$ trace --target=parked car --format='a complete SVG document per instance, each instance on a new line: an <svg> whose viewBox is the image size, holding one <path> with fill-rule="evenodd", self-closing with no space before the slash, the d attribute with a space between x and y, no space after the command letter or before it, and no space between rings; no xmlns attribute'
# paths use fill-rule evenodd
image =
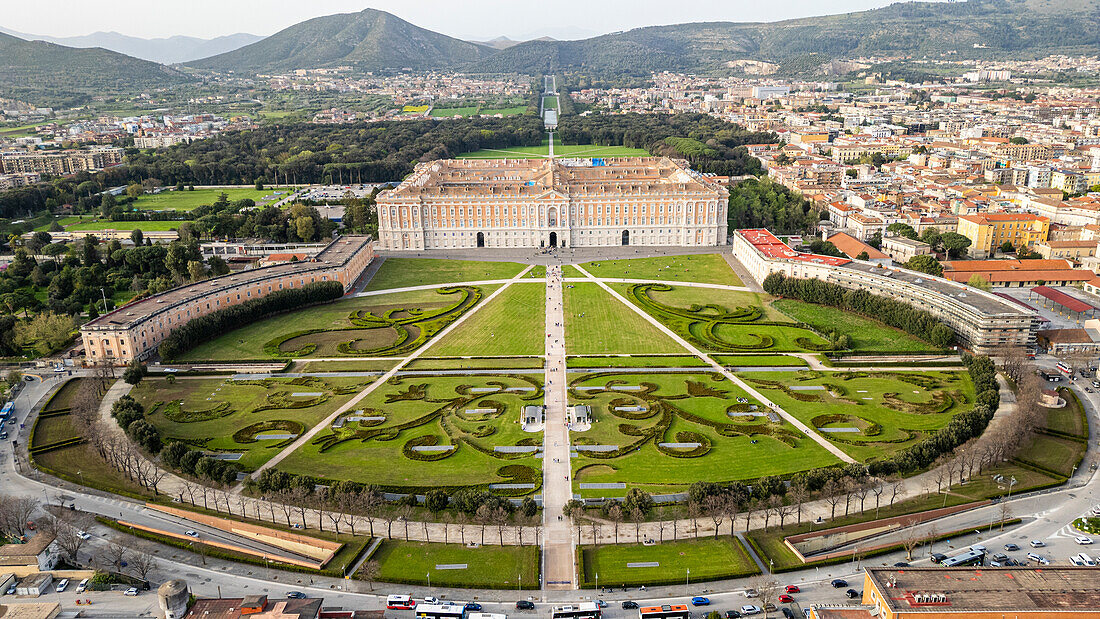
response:
<svg viewBox="0 0 1100 619"><path fill-rule="evenodd" d="M852 599L860 597L860 593L855 590L850 588L846 590L845 594L847 598Z"/></svg>
<svg viewBox="0 0 1100 619"><path fill-rule="evenodd" d="M638 606L637 602L627 600L629 601L623 601L621 605L622 609L639 609L639 604Z"/></svg>
<svg viewBox="0 0 1100 619"><path fill-rule="evenodd" d="M6 594L9 595L14 595L16 592L17 588L16 584L13 584L7 589Z"/></svg>
<svg viewBox="0 0 1100 619"><path fill-rule="evenodd" d="M517 610L535 610L535 605L533 602L526 600L518 600L515 606Z"/></svg>
<svg viewBox="0 0 1100 619"><path fill-rule="evenodd" d="M743 591L743 595L747 598L751 598L758 597L759 595L758 591L753 588L748 588Z"/></svg>
<svg viewBox="0 0 1100 619"><path fill-rule="evenodd" d="M800 587L796 585L787 585L785 588L785 592L789 594L800 593Z"/></svg>
<svg viewBox="0 0 1100 619"><path fill-rule="evenodd" d="M1017 544L1013 543L1009 543L1004 545L1004 550L1007 551L1011 552L1018 551L1021 549L1020 548Z"/></svg>
<svg viewBox="0 0 1100 619"><path fill-rule="evenodd" d="M424 603L431 604L438 604L439 602L438 598L437 598L433 596L425 596L423 599Z"/></svg>
<svg viewBox="0 0 1100 619"><path fill-rule="evenodd" d="M607 607L609 605L605 601L601 599L598 599L594 601L598 607L602 609Z"/></svg>
<svg viewBox="0 0 1100 619"><path fill-rule="evenodd" d="M735 610L726 610L725 613L725 619L741 619L742 615L739 611Z"/></svg>
<svg viewBox="0 0 1100 619"><path fill-rule="evenodd" d="M910 567L910 564L906 562L902 561L903 562L898 562L894 564L894 567L904 568L906 567Z"/></svg>
<svg viewBox="0 0 1100 619"><path fill-rule="evenodd" d="M931 553L931 561L933 564L937 564L947 558L947 555L940 553Z"/></svg>
<svg viewBox="0 0 1100 619"><path fill-rule="evenodd" d="M1036 548L1045 547L1046 545L1044 541L1035 539L1036 540L1031 540L1029 543L1032 548Z"/></svg>
<svg viewBox="0 0 1100 619"><path fill-rule="evenodd" d="M764 611L767 612L774 612L778 609L774 603L769 602L764 605Z"/></svg>
<svg viewBox="0 0 1100 619"><path fill-rule="evenodd" d="M138 596L139 594L139 590L135 587L131 587L125 591L124 594L126 596Z"/></svg>
<svg viewBox="0 0 1100 619"><path fill-rule="evenodd" d="M795 619L795 614L791 609L787 607L783 607L781 610L783 615L785 619Z"/></svg>
<svg viewBox="0 0 1100 619"><path fill-rule="evenodd" d="M974 544L969 547L972 551L973 550L981 552L986 552L987 548L983 545L978 544Z"/></svg>
<svg viewBox="0 0 1100 619"><path fill-rule="evenodd" d="M57 593L61 593L65 591L69 584L69 579L61 579L56 586L55 590Z"/></svg>
<svg viewBox="0 0 1100 619"><path fill-rule="evenodd" d="M691 604L694 606L706 606L710 604L709 598L701 596L696 596L691 599Z"/></svg>
<svg viewBox="0 0 1100 619"><path fill-rule="evenodd" d="M835 579L831 581L832 588L844 588L848 586L848 582L843 579Z"/></svg>
<svg viewBox="0 0 1100 619"><path fill-rule="evenodd" d="M1003 553L997 553L992 555L992 559L996 561L1003 562L1007 561L1009 557Z"/></svg>
<svg viewBox="0 0 1100 619"><path fill-rule="evenodd" d="M77 534L80 539L86 541L90 539L92 537L87 532L83 531L78 531Z"/></svg>
<svg viewBox="0 0 1100 619"><path fill-rule="evenodd" d="M285 594L288 599L303 599L307 596L302 592L292 591Z"/></svg>
<svg viewBox="0 0 1100 619"><path fill-rule="evenodd" d="M482 610L482 606L478 603L474 602L468 602L464 605L464 609L467 611L479 612Z"/></svg>
<svg viewBox="0 0 1100 619"><path fill-rule="evenodd" d="M741 614L746 616L750 615L754 615L763 612L763 609L757 606L753 605L743 605L740 610Z"/></svg>
<svg viewBox="0 0 1100 619"><path fill-rule="evenodd" d="M76 588L75 593L82 593L86 591L88 583L89 583L89 579L85 578L79 582Z"/></svg>
<svg viewBox="0 0 1100 619"><path fill-rule="evenodd" d="M1080 545L1090 545L1093 543L1091 538L1086 536L1078 536L1074 538L1075 542Z"/></svg>
<svg viewBox="0 0 1100 619"><path fill-rule="evenodd" d="M778 601L781 603L790 603L794 602L794 598L788 594L780 594L778 597Z"/></svg>
<svg viewBox="0 0 1100 619"><path fill-rule="evenodd" d="M1042 556L1036 553L1030 552L1025 555L1031 560L1041 565L1049 565L1049 560Z"/></svg>

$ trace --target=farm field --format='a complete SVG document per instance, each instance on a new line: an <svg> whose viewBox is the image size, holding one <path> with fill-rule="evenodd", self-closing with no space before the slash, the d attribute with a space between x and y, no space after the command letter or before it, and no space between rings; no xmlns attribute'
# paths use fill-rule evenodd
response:
<svg viewBox="0 0 1100 619"><path fill-rule="evenodd" d="M145 407L147 420L158 428L165 440L180 440L194 447L237 462L243 470L254 470L369 384L373 379L367 377L275 378L239 381L221 378L179 379L170 384L167 380L146 378L130 394Z"/></svg>
<svg viewBox="0 0 1100 619"><path fill-rule="evenodd" d="M364 291L375 291L406 287L475 281L506 279L513 277L525 269L526 265L508 262L471 261L419 258L387 258Z"/></svg>
<svg viewBox="0 0 1100 619"><path fill-rule="evenodd" d="M479 356L543 355L545 348L544 336L546 294L543 282L514 283L493 300L488 302L461 325L434 345L432 354L442 356L454 356L475 354Z"/></svg>
<svg viewBox="0 0 1100 619"><path fill-rule="evenodd" d="M564 296L564 309L566 321L566 349L569 355L620 353L618 354L684 353L683 348L621 302L610 295L595 283L587 282L565 283Z"/></svg>
<svg viewBox="0 0 1100 619"><path fill-rule="evenodd" d="M582 587L596 587L595 575L608 585L635 587L643 585L683 584L689 569L691 580L704 581L737 578L758 574L759 570L739 540L722 534L718 538L666 541L655 545L631 544L585 546L578 549L581 559L580 583ZM620 538L632 539L632 528L628 523L620 526ZM645 567L630 567L630 564L657 564Z"/></svg>
<svg viewBox="0 0 1100 619"><path fill-rule="evenodd" d="M836 464L837 458L782 419L769 417L761 405L720 374L687 368L683 372L651 374L605 372L596 374L569 373L569 403L591 405L594 420L590 430L571 432L571 441L580 455L572 460L576 478L574 491L585 497L621 496L634 486L655 494L686 491L691 482L702 479L719 482L751 479L765 475L781 475Z"/></svg>
<svg viewBox="0 0 1100 619"><path fill-rule="evenodd" d="M503 369L499 375L434 376L426 374L394 377L367 396L333 428L320 432L313 441L295 451L278 465L281 470L337 480L351 480L397 490L472 487L489 488L491 484L520 484L524 487L500 488L505 494L520 495L536 492L541 483L541 462L532 455L542 439L541 432L524 432L520 423L521 407L543 402L541 375L510 375Z"/></svg>
<svg viewBox="0 0 1100 619"><path fill-rule="evenodd" d="M417 349L422 325L433 328L473 307L494 290L496 286L456 289L444 294L435 289L420 290L347 299L265 319L230 332L195 347L181 356L181 361L260 359L319 356L373 357L378 356L392 356ZM431 318L455 307L441 318ZM422 314L411 314L411 309L420 309Z"/></svg>
<svg viewBox="0 0 1100 619"><path fill-rule="evenodd" d="M739 376L788 412L829 440L856 460L865 461L904 449L947 424L954 415L971 409L975 396L973 386L966 372L867 372L857 371L825 372L803 370L796 372L746 372Z"/></svg>
<svg viewBox="0 0 1100 619"><path fill-rule="evenodd" d="M828 306L811 304L791 299L776 299L770 306L797 321L807 323L820 332L825 333L832 331L848 336L851 348L855 350L871 351L908 352L932 352L937 350L935 346L903 331L884 324L878 321Z"/></svg>
<svg viewBox="0 0 1100 619"><path fill-rule="evenodd" d="M743 286L741 281L720 254L709 254L686 255L616 260L605 260L586 263L579 265L595 277L606 278L640 279L658 281L682 281L720 284L734 286Z"/></svg>

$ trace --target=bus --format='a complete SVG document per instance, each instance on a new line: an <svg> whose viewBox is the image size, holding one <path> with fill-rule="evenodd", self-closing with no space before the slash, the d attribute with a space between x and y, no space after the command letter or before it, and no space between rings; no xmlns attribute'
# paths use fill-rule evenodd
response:
<svg viewBox="0 0 1100 619"><path fill-rule="evenodd" d="M583 602L573 605L558 606L552 608L552 619L600 619L601 615L601 610L595 602Z"/></svg>
<svg viewBox="0 0 1100 619"><path fill-rule="evenodd" d="M437 604L421 604L416 606L415 611L415 616L419 619L466 619L466 615L465 604L461 602L445 602Z"/></svg>
<svg viewBox="0 0 1100 619"><path fill-rule="evenodd" d="M416 603L410 595L389 595L387 598L387 609L396 610L404 610L413 609L416 607Z"/></svg>
<svg viewBox="0 0 1100 619"><path fill-rule="evenodd" d="M1068 376L1072 376L1073 372L1072 368L1064 362L1059 362L1056 366L1058 370L1062 372Z"/></svg>
<svg viewBox="0 0 1100 619"><path fill-rule="evenodd" d="M975 550L971 549L966 552L945 559L940 563L940 567L955 567L975 565L981 566L985 557L985 552L980 550Z"/></svg>
<svg viewBox="0 0 1100 619"><path fill-rule="evenodd" d="M0 410L0 422L4 421L10 416L14 413L14 402L8 400L3 406Z"/></svg>
<svg viewBox="0 0 1100 619"><path fill-rule="evenodd" d="M645 607L639 608L640 619L690 619L691 613L688 606L683 604L668 605Z"/></svg>

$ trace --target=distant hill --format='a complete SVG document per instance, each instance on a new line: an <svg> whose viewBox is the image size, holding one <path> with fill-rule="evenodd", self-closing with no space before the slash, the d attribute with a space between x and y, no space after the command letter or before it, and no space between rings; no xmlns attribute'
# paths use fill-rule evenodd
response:
<svg viewBox="0 0 1100 619"><path fill-rule="evenodd" d="M602 74L647 74L652 71L702 71L728 68L731 61L749 59L790 65L807 64L815 66L833 58L868 55L936 55L953 50L960 57L1038 57L1054 52L1084 52L1095 54L1100 48L1100 11L1097 0L971 0L967 2L906 2L868 11L767 23L708 22L649 27L576 41L530 41L510 47L468 67L470 71L540 73L563 70Z"/></svg>
<svg viewBox="0 0 1100 619"><path fill-rule="evenodd" d="M42 104L64 104L82 101L93 95L119 91L162 87L193 81L191 77L163 65L100 48L82 49L66 47L42 41L28 41L5 34L0 34L0 97L9 97Z"/></svg>
<svg viewBox="0 0 1100 619"><path fill-rule="evenodd" d="M316 68L349 65L362 70L376 70L390 68L430 69L455 67L480 61L494 53L490 47L461 40L420 28L383 11L367 9L359 13L339 14L316 18L294 25L260 41L233 51L187 63L190 67L216 71L246 73L283 71L301 68Z"/></svg>
<svg viewBox="0 0 1100 619"><path fill-rule="evenodd" d="M21 33L0 28L1 32L29 41L39 40L76 48L90 48L99 47L138 58L164 64L171 64L189 61L234 50L262 39L263 37L256 35L241 33L208 39L185 36L148 39L125 35L115 32L97 32L87 35L68 37L54 37Z"/></svg>

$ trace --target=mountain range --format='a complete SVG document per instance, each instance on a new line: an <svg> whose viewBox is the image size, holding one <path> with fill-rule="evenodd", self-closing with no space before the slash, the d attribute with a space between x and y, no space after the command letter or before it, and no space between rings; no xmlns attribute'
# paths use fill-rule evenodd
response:
<svg viewBox="0 0 1100 619"><path fill-rule="evenodd" d="M579 40L532 40L514 44L503 37L484 43L464 41L416 26L389 13L372 9L311 19L244 46L196 60L185 60L173 68L99 48L79 49L0 35L0 96L59 88L66 92L167 85L195 79L195 70L242 74L281 72L297 69L349 66L362 71L443 69L466 72L535 74L562 71L582 73L591 77L644 76L654 71L733 72L745 60L776 63L782 74L820 74L822 65L838 57L926 57L981 58L993 60L1035 58L1055 53L1096 55L1100 50L1100 0L971 0L964 2L904 2L866 11L764 23L707 22L647 27ZM250 34L197 43L193 49L217 50L216 45L234 46ZM104 45L116 33L98 33ZM182 54L182 42L173 53Z"/></svg>
<svg viewBox="0 0 1100 619"><path fill-rule="evenodd" d="M204 58L236 49L263 39L265 37L244 33L240 33L208 39L177 35L172 37L147 39L125 35L115 32L96 32L91 34L71 37L56 37L28 34L0 28L0 32L29 41L39 40L75 48L100 48L163 64L174 64Z"/></svg>

